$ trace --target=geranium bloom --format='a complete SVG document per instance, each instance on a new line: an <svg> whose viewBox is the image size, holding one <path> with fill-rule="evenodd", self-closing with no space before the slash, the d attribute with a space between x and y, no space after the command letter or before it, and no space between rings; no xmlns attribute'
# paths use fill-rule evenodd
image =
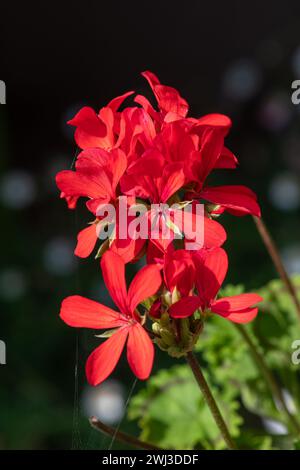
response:
<svg viewBox="0 0 300 470"><path fill-rule="evenodd" d="M154 345L142 325L144 319L140 315L136 309L139 303L156 293L161 283L160 269L155 265L149 265L142 268L134 278L128 290L126 287L124 262L118 255L112 252L107 252L103 255L101 266L104 280L111 296L119 311L114 310L104 305L80 296L67 297L62 303L60 315L64 322L71 326L96 329L116 329L110 337L92 352L86 363L86 372L88 380L91 385L97 385L106 379L113 371L119 359L127 341L127 359L132 370L137 377L143 380L149 377L152 367L154 355Z"/></svg>
<svg viewBox="0 0 300 470"><path fill-rule="evenodd" d="M97 113L86 106L68 123L76 127L75 138L77 144L82 150L77 158L74 171L60 171L56 178L57 185L70 208L74 209L79 198L87 198L86 206L93 219L88 226L79 232L75 254L80 257L87 257L92 253L101 234L107 232L108 236L97 251L96 257L102 256L101 267L105 283L118 311L81 296L70 296L63 301L60 316L69 326L110 330L101 335L108 339L93 351L87 360L86 371L89 383L95 386L107 378L114 369L126 344L129 365L138 378L146 379L151 371L154 354L153 344L144 326L148 317L153 322L152 330L159 347L174 357L181 357L193 350L204 325L203 319L212 314L217 314L236 323L246 323L255 318L258 310L256 304L262 300L257 294L243 294L231 297L217 298L228 268L227 255L221 247L226 239L226 233L222 225L212 218L225 211L238 216L248 214L260 216L260 209L254 193L244 185L209 187L206 180L216 169L235 169L238 163L237 157L225 146L225 139L231 127L231 118L220 114L211 114L198 118L188 116L189 105L175 88L161 84L155 74L148 71L142 74L147 80L157 101L156 110L145 97L139 95L134 98L135 106L118 109L132 91L113 100ZM125 263L140 259L146 254L147 265L136 274L127 292L125 278ZM145 311L142 316L137 309L138 304L145 300ZM179 320L192 316L191 320Z"/></svg>
<svg viewBox="0 0 300 470"><path fill-rule="evenodd" d="M216 299L218 293L226 275L228 267L228 261L226 253L222 248L218 247L210 250L201 250L194 255L195 269L196 271L195 282L198 294L184 297L170 307L169 314L174 318L185 318L192 315L199 307L203 313L211 312L219 315L233 322L240 323L247 323L254 319L257 314L258 310L254 305L263 300L258 294L243 294Z"/></svg>

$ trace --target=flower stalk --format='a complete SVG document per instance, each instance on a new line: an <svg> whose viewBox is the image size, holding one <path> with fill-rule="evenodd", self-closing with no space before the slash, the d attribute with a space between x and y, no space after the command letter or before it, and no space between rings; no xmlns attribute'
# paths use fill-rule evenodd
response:
<svg viewBox="0 0 300 470"><path fill-rule="evenodd" d="M91 417L89 420L91 426L98 431L99 431L108 436L110 436L126 444L140 449L151 450L160 450L160 448L156 446L141 440L121 431L117 430L116 429L105 424L101 421L94 417Z"/></svg>
<svg viewBox="0 0 300 470"><path fill-rule="evenodd" d="M228 428L224 420L217 404L214 398L207 382L204 376L200 366L193 352L188 352L186 356L187 361L192 371L207 404L225 442L228 448L232 450L236 450L236 446L230 435Z"/></svg>

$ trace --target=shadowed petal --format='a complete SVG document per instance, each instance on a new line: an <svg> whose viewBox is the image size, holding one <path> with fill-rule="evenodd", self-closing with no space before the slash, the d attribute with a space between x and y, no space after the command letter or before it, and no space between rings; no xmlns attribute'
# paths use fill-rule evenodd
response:
<svg viewBox="0 0 300 470"><path fill-rule="evenodd" d="M160 271L160 267L154 264L145 266L137 273L132 282L129 288L128 295L128 302L131 312L133 312L137 305L142 301L150 297L156 293L160 286L162 281Z"/></svg>
<svg viewBox="0 0 300 470"><path fill-rule="evenodd" d="M221 247L217 247L210 250L200 250L194 254L194 258L196 273L196 283L198 294L205 305L208 305L216 296L225 278L228 268L228 260L226 252Z"/></svg>
<svg viewBox="0 0 300 470"><path fill-rule="evenodd" d="M243 294L227 297L222 298L216 301L211 304L211 309L216 313L220 313L220 314L228 312L238 312L249 308L262 301L262 297L254 293L246 293Z"/></svg>
<svg viewBox="0 0 300 470"><path fill-rule="evenodd" d="M250 308L239 312L230 312L232 313L226 312L228 313L224 312L223 313L219 312L214 312L221 316L235 323L247 323L251 321L256 317L258 312L258 308Z"/></svg>
<svg viewBox="0 0 300 470"><path fill-rule="evenodd" d="M177 302L172 305L169 309L169 313L171 317L176 318L185 318L191 316L199 307L201 303L201 302L198 296L189 296L181 299Z"/></svg>

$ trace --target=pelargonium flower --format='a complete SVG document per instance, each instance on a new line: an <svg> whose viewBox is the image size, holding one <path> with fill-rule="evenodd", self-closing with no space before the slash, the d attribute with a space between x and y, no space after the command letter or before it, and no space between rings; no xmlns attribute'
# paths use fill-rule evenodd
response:
<svg viewBox="0 0 300 470"><path fill-rule="evenodd" d="M138 304L156 293L161 283L160 269L155 265L147 265L136 274L127 292L125 277L125 265L122 259L116 254L112 252L106 252L102 258L101 265L104 281L111 296L119 311L114 310L102 304L78 295L67 297L62 303L60 316L64 322L73 327L96 329L114 329L108 339L94 350L87 360L86 367L86 373L88 381L91 385L97 385L106 379L113 371L119 359L127 341L127 359L132 370L139 379L144 380L149 377L152 367L154 355L154 346L148 334L142 326L144 319L137 310Z"/></svg>
<svg viewBox="0 0 300 470"><path fill-rule="evenodd" d="M114 369L126 344L129 365L138 378L146 379L151 371L154 354L153 341L174 357L180 357L193 350L207 317L214 313L237 323L245 323L254 319L258 311L256 304L262 300L257 294L249 294L220 298L220 290L228 268L227 254L221 247L227 238L223 226L213 218L225 211L238 216L249 214L261 216L256 196L247 186L233 185L212 187L206 182L213 171L220 169L235 169L238 163L236 156L224 144L231 126L230 118L221 114L210 114L197 118L188 116L189 105L175 88L161 84L157 76L148 71L142 74L148 82L158 103L154 107L148 99L140 95L135 96L133 106L119 108L133 92L129 92L111 101L97 113L91 108L83 107L69 123L75 127L75 141L82 150L77 157L74 170L60 171L56 178L57 184L70 209L74 209L79 198L87 198L86 206L93 219L78 235L75 254L80 257L88 257L96 247L100 232L108 228L109 236L98 249L96 257L102 256L101 268L105 283L118 311L81 296L70 296L63 301L60 316L69 326L108 330L103 335L107 340L95 349L87 360L86 371L89 383L96 386L107 378ZM145 254L147 264L136 274L127 292L125 278L125 264L142 258ZM152 325L151 339L145 327L145 322L151 320ZM106 217L104 212L113 206L113 215ZM144 307L142 316L137 307L142 301ZM139 228L146 231L139 237ZM124 210L127 215L124 222Z"/></svg>
<svg viewBox="0 0 300 470"><path fill-rule="evenodd" d="M170 316L174 318L185 318L193 315L196 310L200 309L202 313L206 314L209 312L217 314L235 323L247 323L254 319L258 312L258 308L254 305L263 300L260 295L249 293L215 299L225 278L228 267L228 260L226 252L221 247L217 247L210 250L201 250L194 255L195 269L195 284L197 291L197 295L192 295L183 297L171 306L169 310Z"/></svg>

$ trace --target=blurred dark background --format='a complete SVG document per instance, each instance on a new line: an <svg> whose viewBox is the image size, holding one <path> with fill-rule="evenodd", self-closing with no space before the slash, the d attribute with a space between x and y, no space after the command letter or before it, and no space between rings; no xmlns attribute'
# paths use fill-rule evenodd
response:
<svg viewBox="0 0 300 470"><path fill-rule="evenodd" d="M135 379L124 360L107 384L92 392L86 385L83 368L86 357L96 343L91 332L77 332L67 327L58 319L59 305L64 296L77 293L109 302L94 260L78 261L72 256L77 233L88 221L87 213L68 211L55 186L54 174L61 169L69 168L77 150L66 122L83 104L99 109L115 96L132 89L151 97L140 71L148 69L156 73L164 84L175 86L191 105L190 113L196 116L211 112L228 113L233 120L233 128L227 143L240 159L240 168L234 172L223 171L214 178L218 184L246 184L258 193L265 220L278 244L289 272L300 272L299 214L300 202L300 107L291 103L291 82L300 78L300 5L298 1L242 1L210 2L191 0L187 2L104 2L99 0L87 2L22 2L2 2L0 22L0 79L6 83L7 105L0 105L0 146L1 162L0 195L1 230L0 302L1 312L0 337L7 345L7 365L0 365L0 448L106 448L109 441L89 429L85 415L95 414L113 425L121 421L126 399ZM227 215L222 218L229 231L227 244L231 265L227 280L234 283L243 282L249 289L258 287L276 275L250 217L237 218ZM134 426L124 419L121 427L134 432ZM161 355L160 367L169 365L168 359Z"/></svg>

